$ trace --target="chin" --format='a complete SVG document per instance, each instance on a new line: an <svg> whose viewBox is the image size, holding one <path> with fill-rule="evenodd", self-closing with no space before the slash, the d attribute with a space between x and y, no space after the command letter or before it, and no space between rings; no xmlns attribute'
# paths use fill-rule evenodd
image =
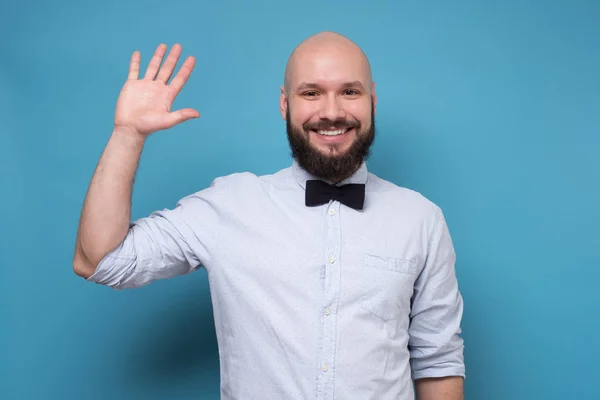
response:
<svg viewBox="0 0 600 400"><path fill-rule="evenodd" d="M356 140L356 136L348 136L341 138L335 138L333 141L329 138L322 138L317 136L318 134L310 132L309 137L309 143L313 149L317 150L321 153L328 156L331 155L333 156L345 154L352 146Z"/></svg>
<svg viewBox="0 0 600 400"><path fill-rule="evenodd" d="M332 158L344 156L348 151L351 146L351 142L350 144L344 145L342 149L340 145L313 145L312 147L317 151L323 155L327 157L332 157Z"/></svg>

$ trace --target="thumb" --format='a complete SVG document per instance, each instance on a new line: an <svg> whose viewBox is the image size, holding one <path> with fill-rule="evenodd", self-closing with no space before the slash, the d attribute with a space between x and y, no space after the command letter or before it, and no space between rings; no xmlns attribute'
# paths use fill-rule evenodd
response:
<svg viewBox="0 0 600 400"><path fill-rule="evenodd" d="M200 115L198 111L190 108L186 108L169 113L168 117L169 123L172 126L176 125L193 118L199 118Z"/></svg>

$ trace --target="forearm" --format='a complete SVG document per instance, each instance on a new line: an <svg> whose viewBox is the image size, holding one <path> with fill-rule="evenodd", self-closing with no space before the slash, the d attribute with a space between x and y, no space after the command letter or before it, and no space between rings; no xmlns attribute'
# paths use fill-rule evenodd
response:
<svg viewBox="0 0 600 400"><path fill-rule="evenodd" d="M464 400L464 381L462 377L458 376L450 376L452 377L434 378L428 378L416 380L415 385L417 397L417 400Z"/></svg>
<svg viewBox="0 0 600 400"><path fill-rule="evenodd" d="M131 197L134 178L141 154L144 142L144 138L124 131L115 130L111 136L106 146L91 180L82 210L76 243L74 266L75 272L79 275L87 278L93 274L98 263L106 254L120 243L128 232L131 213Z"/></svg>

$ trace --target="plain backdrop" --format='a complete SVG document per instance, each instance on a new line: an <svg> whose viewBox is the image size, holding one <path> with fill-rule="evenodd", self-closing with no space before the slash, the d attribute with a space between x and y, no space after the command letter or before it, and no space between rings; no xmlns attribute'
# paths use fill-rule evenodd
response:
<svg viewBox="0 0 600 400"><path fill-rule="evenodd" d="M116 100L127 75L130 54L140 49L143 70L158 43L182 43L184 56L197 56L197 67L174 105L199 109L202 117L151 137L145 148L134 187L133 218L144 216L156 209L171 208L183 196L206 187L215 177L245 170L265 175L292 163L278 104L285 63L292 49L306 37L323 30L333 30L351 37L370 57L378 92L377 139L369 169L383 178L420 192L444 209L458 255L456 268L465 304L463 327L467 370L466 399L503 400L597 399L600 355L600 209L600 1L514 1L225 1L153 0L55 1L25 0L0 3L0 264L0 397L4 399L217 399L219 395L219 360L205 270L134 290L116 291L84 281L72 272L72 255L80 210L92 173L111 132Z"/></svg>

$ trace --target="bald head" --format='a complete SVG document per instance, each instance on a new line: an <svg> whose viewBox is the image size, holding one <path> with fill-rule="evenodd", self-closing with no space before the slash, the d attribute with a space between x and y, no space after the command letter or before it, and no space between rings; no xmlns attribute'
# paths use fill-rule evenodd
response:
<svg viewBox="0 0 600 400"><path fill-rule="evenodd" d="M348 38L338 33L326 31L319 33L308 38L299 44L294 50L290 56L285 69L284 86L286 93L293 89L294 85L298 84L298 77L308 70L320 70L322 77L326 78L322 73L324 69L331 68L339 68L341 64L351 68L361 77L363 85L368 86L364 89L369 90L372 84L372 78L370 65L367 57L360 47ZM331 71L334 77L334 71Z"/></svg>

